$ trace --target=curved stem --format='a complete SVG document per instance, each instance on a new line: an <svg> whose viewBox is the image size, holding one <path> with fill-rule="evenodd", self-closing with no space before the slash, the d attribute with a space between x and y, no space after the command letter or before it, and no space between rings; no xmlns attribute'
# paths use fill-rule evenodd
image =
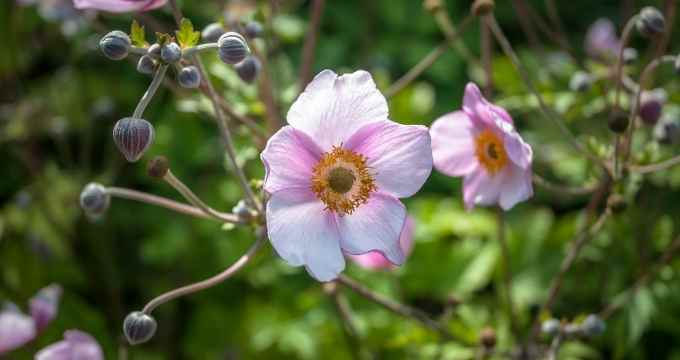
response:
<svg viewBox="0 0 680 360"><path fill-rule="evenodd" d="M146 55L148 51L148 48L143 47L131 46L130 45L129 52L130 53L138 55Z"/></svg>
<svg viewBox="0 0 680 360"><path fill-rule="evenodd" d="M505 222L503 210L499 207L497 210L496 218L497 222L497 234L502 256L502 264L504 295L507 303L511 327L513 334L517 337L520 335L517 323L511 291L512 285L512 276L510 268L510 253L505 234Z"/></svg>
<svg viewBox="0 0 680 360"><path fill-rule="evenodd" d="M190 58L194 55L201 52L208 50L217 49L219 44L215 43L204 43L206 44L201 44L193 47L187 48L183 50L182 55L185 58Z"/></svg>
<svg viewBox="0 0 680 360"><path fill-rule="evenodd" d="M205 289L218 285L233 275L244 267L252 258L262 245L264 241L264 237L259 237L251 247L236 262L220 273L205 280L181 287L163 294L155 298L146 304L141 312L149 314L157 307L162 304L183 296L198 292Z"/></svg>
<svg viewBox="0 0 680 360"><path fill-rule="evenodd" d="M200 218L218 220L222 222L232 223L236 224L240 223L236 215L229 213L219 213L219 218L209 215L199 208L191 206L172 200L162 197L134 190L130 189L115 187L106 187L107 193L111 196L131 200L142 202L152 205L158 206L184 214Z"/></svg>
<svg viewBox="0 0 680 360"><path fill-rule="evenodd" d="M637 15L630 18L624 27L621 38L621 45L618 53L617 60L615 68L615 88L614 109L618 108L620 104L620 92L622 83L623 63L623 56L625 48L628 43L631 34L635 24L637 20Z"/></svg>
<svg viewBox="0 0 680 360"><path fill-rule="evenodd" d="M654 164L645 165L639 166L631 166L630 169L631 171L643 174L651 173L668 169L675 166L680 165L680 155L676 155L676 156L667 160Z"/></svg>
<svg viewBox="0 0 680 360"><path fill-rule="evenodd" d="M152 81L149 87L140 100L132 116L134 118L142 118L145 109L155 94L163 79L167 70L168 65L162 65L158 67L155 73Z"/></svg>
<svg viewBox="0 0 680 360"><path fill-rule="evenodd" d="M534 173L532 177L534 183L548 190L559 194L566 195L577 196L590 194L596 190L596 186L584 187L571 187L552 183L539 175Z"/></svg>
<svg viewBox="0 0 680 360"><path fill-rule="evenodd" d="M299 73L300 81L299 87L301 93L312 78L312 69L314 61L315 50L319 31L320 24L325 4L325 0L313 0L310 9L310 16L311 20L309 25L302 52L302 62Z"/></svg>

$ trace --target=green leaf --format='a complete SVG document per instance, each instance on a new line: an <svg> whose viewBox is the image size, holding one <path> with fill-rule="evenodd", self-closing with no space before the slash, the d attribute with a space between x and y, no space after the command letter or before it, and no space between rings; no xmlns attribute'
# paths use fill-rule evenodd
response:
<svg viewBox="0 0 680 360"><path fill-rule="evenodd" d="M173 37L169 34L165 33L156 32L157 43L161 46L163 46L173 41Z"/></svg>
<svg viewBox="0 0 680 360"><path fill-rule="evenodd" d="M200 38L200 32L194 30L193 24L189 19L183 18L180 25L180 29L176 33L176 37L179 44L182 48L186 48L191 47L197 44Z"/></svg>
<svg viewBox="0 0 680 360"><path fill-rule="evenodd" d="M145 31L144 26L142 26L134 19L131 25L130 36L133 46L145 47L147 44L145 37Z"/></svg>

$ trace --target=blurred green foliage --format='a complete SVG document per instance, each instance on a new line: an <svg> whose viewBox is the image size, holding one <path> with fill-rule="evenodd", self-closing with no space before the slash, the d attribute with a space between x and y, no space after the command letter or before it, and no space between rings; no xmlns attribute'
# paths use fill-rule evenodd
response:
<svg viewBox="0 0 680 360"><path fill-rule="evenodd" d="M58 319L31 345L10 355L10 359L29 359L36 350L61 338L64 329L79 328L94 335L111 359L124 350L121 328L123 316L162 292L215 274L238 258L254 239L250 228L222 229L219 224L185 217L143 204L114 199L106 218L90 224L77 206L79 190L91 180L179 199L169 186L146 176L143 164L126 164L112 143L111 128L116 120L130 114L150 79L135 72L133 61L109 62L95 49L99 36L112 29L129 30L133 15L88 14L69 29L62 21L46 20L37 7L22 7L7 0L0 5L0 32L4 41L0 57L0 155L0 298L22 304L41 287L55 281L65 288ZM369 272L349 263L347 272L370 288L440 317L450 310L445 325L463 341L444 343L433 333L345 290L364 346L379 359L474 359L481 328L489 326L496 330L500 350L513 347L507 307L502 295L503 269L494 211L482 209L466 212L461 205L461 181L434 172L421 194L405 202L417 223L415 251L404 267L392 272ZM160 331L151 343L128 349L130 359L285 359L345 359L353 356L332 302L320 286L301 269L285 265L268 246L241 273L220 286L161 306L156 313ZM615 216L584 250L567 277L552 314L565 320L601 310L649 268L680 230L680 166L668 171L647 176L632 176L621 188L629 205L626 211ZM362 68L372 72L384 90L444 39L420 1L381 1L327 1L314 62L315 72L327 67L342 72ZM240 190L225 161L208 100L197 92L165 89L154 98L144 117L154 123L158 138L145 158L160 154L168 156L173 172L210 205L227 211L241 198ZM583 223L588 196L565 196L537 187L535 197L507 214L512 294L521 327L527 332L572 239ZM659 276L608 322L606 334L592 342L570 341L563 347L560 359L680 359L680 300L679 263L663 268ZM567 86L575 67L548 38L540 49L529 47L510 2L498 1L497 17L546 97L580 139L601 156L612 154L613 137L606 127L605 82L584 93L572 93ZM556 182L575 186L596 184L596 169L571 149L551 123L545 121L508 59L497 50L493 60L494 100L508 108L524 138L534 147L536 172ZM389 100L392 120L427 125L440 115L459 108L466 81L480 81L483 75L450 49L413 84ZM297 78L309 9L308 1L277 1L273 19L269 2L260 1L248 16L264 22L270 45L270 69L282 115L297 95ZM628 2L635 9L655 1L571 1L558 3L574 52L583 59L582 40L589 23L605 15L621 26ZM265 114L256 85L246 85L214 55L206 54L203 59L225 99L238 111L261 121ZM649 129L638 130L633 155L638 163L650 163L671 157L680 147L656 144ZM251 179L263 177L258 148L244 128L237 128L239 157ZM222 1L184 2L179 5L198 29L219 18ZM148 31L174 31L171 13L167 9L134 16ZM670 93L669 104L680 102L679 81L671 81L670 69L662 68L656 80ZM447 1L447 11L456 24L468 13L466 1ZM628 70L637 75L649 57L649 43L636 37L632 43L640 50L641 60ZM473 53L479 54L479 28L474 25L462 38ZM542 1L530 1L540 14L547 14ZM452 295L461 302L453 308L449 305ZM674 27L673 41L678 38L679 26Z"/></svg>

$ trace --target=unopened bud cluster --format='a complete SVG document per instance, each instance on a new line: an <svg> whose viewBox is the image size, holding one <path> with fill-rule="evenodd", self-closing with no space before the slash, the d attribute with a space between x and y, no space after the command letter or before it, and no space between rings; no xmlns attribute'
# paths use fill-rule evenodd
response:
<svg viewBox="0 0 680 360"><path fill-rule="evenodd" d="M606 329L606 323L597 314L590 314L581 321L577 322L562 322L557 319L553 318L548 319L542 322L541 327L541 331L545 336L550 337L561 335L568 338L592 338L600 335L604 333Z"/></svg>

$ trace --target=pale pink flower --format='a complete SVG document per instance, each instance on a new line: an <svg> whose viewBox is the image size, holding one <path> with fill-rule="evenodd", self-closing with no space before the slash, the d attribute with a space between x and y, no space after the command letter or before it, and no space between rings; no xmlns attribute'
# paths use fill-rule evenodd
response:
<svg viewBox="0 0 680 360"><path fill-rule="evenodd" d="M94 9L117 13L132 12L140 12L152 10L164 6L168 0L73 0L75 8L80 9Z"/></svg>
<svg viewBox="0 0 680 360"><path fill-rule="evenodd" d="M489 205L498 204L505 210L512 208L516 203L529 199L533 194L532 181L532 148L524 142L514 128L512 118L504 109L488 102L475 84L470 83L466 86L462 110L447 114L436 120L431 128L433 158L435 168L448 176L463 177L463 197L467 209L471 209L476 205Z"/></svg>
<svg viewBox="0 0 680 360"><path fill-rule="evenodd" d="M361 267L372 270L385 270L393 268L393 264L381 253L377 251L372 251L367 253L359 255L349 255L349 258ZM414 245L413 238L415 227L415 223L412 217L407 216L400 236L399 243L401 249L405 257L408 257L412 251Z"/></svg>
<svg viewBox="0 0 680 360"><path fill-rule="evenodd" d="M415 194L421 187L431 172L432 160L429 135L426 126L402 125L389 120L387 103L368 72L360 71L340 76L329 70L324 70L316 76L291 107L287 116L289 125L279 130L269 141L261 156L266 170L264 188L271 196L267 203L266 216L269 239L279 256L292 266L305 266L308 272L319 281L331 281L345 268L343 253L356 255L374 251L382 253L391 263L400 264L404 261L404 255L399 245L399 238L406 216L405 206L397 199Z"/></svg>
<svg viewBox="0 0 680 360"><path fill-rule="evenodd" d="M609 60L616 57L620 51L621 43L617 35L616 28L610 19L600 18L589 27L585 37L585 48L587 53L592 57L604 60Z"/></svg>
<svg viewBox="0 0 680 360"><path fill-rule="evenodd" d="M69 330L64 333L64 340L54 343L39 351L35 356L35 360L104 360L103 352L100 346L92 336L84 332L77 330Z"/></svg>

